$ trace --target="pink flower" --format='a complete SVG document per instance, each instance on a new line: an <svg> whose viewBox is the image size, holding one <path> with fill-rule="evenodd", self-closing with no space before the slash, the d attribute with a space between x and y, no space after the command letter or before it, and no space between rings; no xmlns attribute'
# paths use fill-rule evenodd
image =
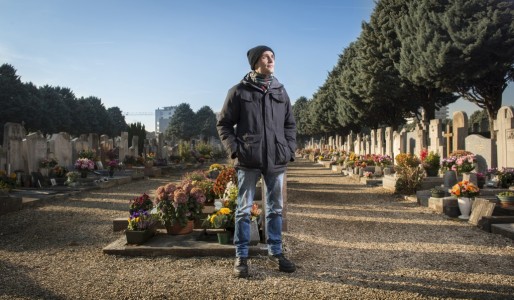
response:
<svg viewBox="0 0 514 300"><path fill-rule="evenodd" d="M177 188L175 184L171 183L168 184L164 186L165 190L166 193L171 195L172 194L174 193Z"/></svg>
<svg viewBox="0 0 514 300"><path fill-rule="evenodd" d="M188 199L187 195L185 191L181 189L176 189L174 193L174 202L178 204L183 203L187 203L187 199Z"/></svg>

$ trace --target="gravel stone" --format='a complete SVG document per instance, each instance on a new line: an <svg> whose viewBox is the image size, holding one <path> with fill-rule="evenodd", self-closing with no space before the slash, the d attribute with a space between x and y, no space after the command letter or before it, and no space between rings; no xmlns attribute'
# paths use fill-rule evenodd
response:
<svg viewBox="0 0 514 300"><path fill-rule="evenodd" d="M181 174L132 182L126 185L72 195L1 216L0 221L0 299L303 299L511 299L514 294L514 243L510 239L483 231L463 221L450 219L378 187L370 187L311 162L300 160L291 164L288 171L288 231L283 233L285 253L298 267L294 274L281 273L263 257L249 258L250 276L247 280L232 277L233 258L206 257L178 258L170 256L154 257L123 257L103 254L101 249L124 234L112 231L113 218L128 216L128 200L145 192L152 194L158 186L179 179Z"/></svg>

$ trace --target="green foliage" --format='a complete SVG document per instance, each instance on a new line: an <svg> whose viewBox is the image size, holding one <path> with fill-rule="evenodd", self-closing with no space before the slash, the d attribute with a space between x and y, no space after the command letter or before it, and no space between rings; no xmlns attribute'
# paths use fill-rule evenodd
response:
<svg viewBox="0 0 514 300"><path fill-rule="evenodd" d="M22 83L13 66L3 63L0 67L0 107L0 127L4 126L6 122L23 123L27 132L39 131L44 134L63 132L67 132L74 136L92 133L101 134L118 135L124 123L124 117L119 113L109 113L98 97L90 97L77 99L70 89L45 85L40 88L31 83ZM0 130L0 141L3 140L3 130Z"/></svg>
<svg viewBox="0 0 514 300"><path fill-rule="evenodd" d="M198 134L203 136L203 138L205 141L210 137L218 137L216 125L217 122L215 114L209 106L204 106L198 110L195 115L195 121L197 128Z"/></svg>
<svg viewBox="0 0 514 300"><path fill-rule="evenodd" d="M185 140L189 141L194 136L198 135L198 131L195 122L195 114L188 103L183 103L178 105L175 111L165 132L165 135L167 139L175 141L181 140Z"/></svg>
<svg viewBox="0 0 514 300"><path fill-rule="evenodd" d="M131 147L132 145L132 141L134 136L138 136L138 155L142 155L144 147L144 141L146 138L146 134L145 125L144 125L139 122L135 123L131 123L128 128L128 146Z"/></svg>

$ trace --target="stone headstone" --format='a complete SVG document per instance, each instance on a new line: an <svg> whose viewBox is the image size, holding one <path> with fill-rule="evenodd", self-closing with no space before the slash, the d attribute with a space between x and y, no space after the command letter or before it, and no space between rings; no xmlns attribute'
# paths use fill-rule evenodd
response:
<svg viewBox="0 0 514 300"><path fill-rule="evenodd" d="M163 154L164 142L164 134L162 133L158 133L157 139L156 142L157 143L156 148L156 157L162 159L162 158L166 158L167 156Z"/></svg>
<svg viewBox="0 0 514 300"><path fill-rule="evenodd" d="M443 177L443 180L445 189L448 189L452 187L458 182L457 179L457 175L455 171L446 171L446 172Z"/></svg>
<svg viewBox="0 0 514 300"><path fill-rule="evenodd" d="M69 134L64 132L60 132L62 133L52 134L52 135L48 142L49 152L49 156L55 158L60 166L65 166L67 167L72 165L72 149L71 140Z"/></svg>
<svg viewBox="0 0 514 300"><path fill-rule="evenodd" d="M47 141L45 137L39 132L35 132L28 135L23 141L24 145L24 149L26 150L27 159L28 173L35 172L39 170L39 162L43 159L47 158Z"/></svg>
<svg viewBox="0 0 514 300"><path fill-rule="evenodd" d="M393 131L392 127L386 127L384 131L385 143L385 152L384 154L389 156L392 157L393 157Z"/></svg>
<svg viewBox="0 0 514 300"><path fill-rule="evenodd" d="M373 129L370 134L370 146L372 150L371 154L375 154L376 149L377 145L376 131L377 130Z"/></svg>
<svg viewBox="0 0 514 300"><path fill-rule="evenodd" d="M453 113L453 151L460 150L465 150L465 139L468 134L468 118L466 113L462 111L458 111Z"/></svg>
<svg viewBox="0 0 514 300"><path fill-rule="evenodd" d="M496 158L495 143L490 139L484 137L480 135L473 134L466 137L465 142L465 146L466 150L471 152L475 154L477 162L475 171L476 170L477 172L486 173L488 168L496 167Z"/></svg>
<svg viewBox="0 0 514 300"><path fill-rule="evenodd" d="M431 150L432 152L440 154L441 156L445 155L446 151L446 148L444 142L442 127L442 123L440 119L433 119L430 121L429 132L429 138L430 144L428 148L429 153Z"/></svg>
<svg viewBox="0 0 514 300"><path fill-rule="evenodd" d="M90 150L90 145L88 141L87 140L87 136L81 135L81 137L79 138L75 138L71 140L72 158L71 160L73 164L78 158L78 155L81 151L85 151Z"/></svg>
<svg viewBox="0 0 514 300"><path fill-rule="evenodd" d="M361 135L359 134L357 134L355 144L354 142L355 146L354 147L356 155L357 154L361 154Z"/></svg>
<svg viewBox="0 0 514 300"><path fill-rule="evenodd" d="M355 151L353 138L353 134L351 132L350 134L348 134L347 138L347 142L349 149L348 147L347 151L351 152Z"/></svg>
<svg viewBox="0 0 514 300"><path fill-rule="evenodd" d="M407 140L406 147L406 152L401 152L404 153L411 154L415 154L416 148L417 131L406 132L406 142Z"/></svg>
<svg viewBox="0 0 514 300"><path fill-rule="evenodd" d="M426 127L428 127L424 124L417 124L415 131L415 144L411 153L417 155L418 157L422 150L427 148L427 132Z"/></svg>
<svg viewBox="0 0 514 300"><path fill-rule="evenodd" d="M128 154L128 132L121 132L119 145L117 145L119 149L119 159L122 161Z"/></svg>
<svg viewBox="0 0 514 300"><path fill-rule="evenodd" d="M24 127L21 124L8 122L4 126L4 130L3 147L6 152L7 168L6 166L7 172L13 172L17 170L26 170L24 158L21 154L23 153L23 146L22 142L26 135Z"/></svg>
<svg viewBox="0 0 514 300"><path fill-rule="evenodd" d="M373 154L382 155L385 153L384 144L384 129L382 128L378 128L376 131L376 147Z"/></svg>
<svg viewBox="0 0 514 300"><path fill-rule="evenodd" d="M495 128L497 132L497 168L508 167L514 167L514 109L509 106L502 106L498 112L496 121L495 122Z"/></svg>

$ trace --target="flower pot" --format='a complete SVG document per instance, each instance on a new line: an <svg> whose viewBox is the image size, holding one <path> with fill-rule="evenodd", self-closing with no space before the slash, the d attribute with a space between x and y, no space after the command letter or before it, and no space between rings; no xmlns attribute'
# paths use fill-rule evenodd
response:
<svg viewBox="0 0 514 300"><path fill-rule="evenodd" d="M82 178L87 178L88 174L88 170L82 170L80 171L81 177Z"/></svg>
<svg viewBox="0 0 514 300"><path fill-rule="evenodd" d="M503 207L514 207L514 196L499 196L499 195L497 196L500 201L500 206Z"/></svg>
<svg viewBox="0 0 514 300"><path fill-rule="evenodd" d="M472 203L471 204L471 199L466 197L461 197L459 198L458 199L458 206L461 213L461 214L458 218L465 220L468 220L470 216L469 215L471 211Z"/></svg>
<svg viewBox="0 0 514 300"><path fill-rule="evenodd" d="M228 231L217 232L218 243L221 244L229 244L230 240L230 232Z"/></svg>
<svg viewBox="0 0 514 300"><path fill-rule="evenodd" d="M152 230L148 229L148 230L141 231L127 230L125 232L126 234L127 244L142 244L149 240L154 234L154 230Z"/></svg>
<svg viewBox="0 0 514 300"><path fill-rule="evenodd" d="M438 169L436 168L427 168L425 169L428 177L434 177L438 176Z"/></svg>
<svg viewBox="0 0 514 300"><path fill-rule="evenodd" d="M166 223L165 226L168 235L183 235L191 233L193 230L194 221L190 220L189 219L186 225L187 226L181 226L181 224L177 222L172 225L170 223Z"/></svg>

